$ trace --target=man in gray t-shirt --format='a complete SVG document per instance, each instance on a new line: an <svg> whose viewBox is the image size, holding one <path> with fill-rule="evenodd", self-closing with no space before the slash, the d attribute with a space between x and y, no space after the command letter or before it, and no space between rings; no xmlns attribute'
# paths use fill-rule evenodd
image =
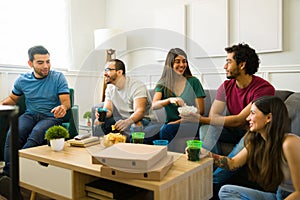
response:
<svg viewBox="0 0 300 200"><path fill-rule="evenodd" d="M94 123L96 126L101 124L101 127L104 133L107 134L111 132L111 125L115 125L116 129L123 132L128 135L133 131L142 131L146 132L146 127L149 126L151 121L153 122L157 120L156 119L151 109L151 98L149 93L144 83L131 77L125 77L125 66L122 61L117 59L113 59L107 63L104 74L105 81L108 85L105 91L105 101L103 107L107 109L106 118L105 123L100 123L98 120L98 114L96 111L96 119ZM118 119L112 117L113 109L117 109L117 110L121 117L122 118Z"/></svg>

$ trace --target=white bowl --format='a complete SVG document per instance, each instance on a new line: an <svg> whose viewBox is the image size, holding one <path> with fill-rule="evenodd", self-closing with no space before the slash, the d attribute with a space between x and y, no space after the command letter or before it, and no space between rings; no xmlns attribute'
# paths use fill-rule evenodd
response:
<svg viewBox="0 0 300 200"><path fill-rule="evenodd" d="M183 106L178 108L178 112L183 115L186 115L190 113L196 113L197 112L197 108L193 106Z"/></svg>

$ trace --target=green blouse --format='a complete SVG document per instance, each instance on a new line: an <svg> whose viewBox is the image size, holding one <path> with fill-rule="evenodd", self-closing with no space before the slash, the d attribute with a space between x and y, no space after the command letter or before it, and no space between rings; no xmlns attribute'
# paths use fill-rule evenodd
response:
<svg viewBox="0 0 300 200"><path fill-rule="evenodd" d="M202 86L198 78L194 77L188 77L186 83L184 90L180 96L188 106L196 106L195 103L196 98L200 98L201 97L205 98L206 96ZM177 106L174 104L167 104L169 105L165 106L166 118L165 123L168 123L180 119L178 109L179 106ZM157 84L155 88L155 92L161 92L162 94L162 99L166 99L170 97L176 97L176 95L172 91L171 95L166 94L164 91L165 86L158 84Z"/></svg>

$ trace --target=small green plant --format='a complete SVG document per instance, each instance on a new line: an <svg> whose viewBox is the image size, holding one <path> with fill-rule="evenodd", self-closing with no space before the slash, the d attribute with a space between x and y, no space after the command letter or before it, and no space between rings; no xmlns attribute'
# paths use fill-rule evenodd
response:
<svg viewBox="0 0 300 200"><path fill-rule="evenodd" d="M67 129L62 126L58 125L55 125L51 127L46 131L45 138L45 139L49 141L53 139L65 138L69 138L69 133Z"/></svg>
<svg viewBox="0 0 300 200"><path fill-rule="evenodd" d="M86 111L83 116L83 118L87 119L88 122L90 122L91 116L91 111Z"/></svg>

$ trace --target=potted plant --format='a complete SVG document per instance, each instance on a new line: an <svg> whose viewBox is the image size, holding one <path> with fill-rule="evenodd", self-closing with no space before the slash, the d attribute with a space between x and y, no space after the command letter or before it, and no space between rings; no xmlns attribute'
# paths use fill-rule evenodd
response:
<svg viewBox="0 0 300 200"><path fill-rule="evenodd" d="M68 138L69 138L69 133L67 129L62 126L58 125L55 125L51 127L46 131L45 138L47 140L50 142L51 149L55 151L59 151L63 150L64 146L65 139Z"/></svg>
<svg viewBox="0 0 300 200"><path fill-rule="evenodd" d="M83 116L84 119L87 119L87 126L91 126L91 111L86 111Z"/></svg>

